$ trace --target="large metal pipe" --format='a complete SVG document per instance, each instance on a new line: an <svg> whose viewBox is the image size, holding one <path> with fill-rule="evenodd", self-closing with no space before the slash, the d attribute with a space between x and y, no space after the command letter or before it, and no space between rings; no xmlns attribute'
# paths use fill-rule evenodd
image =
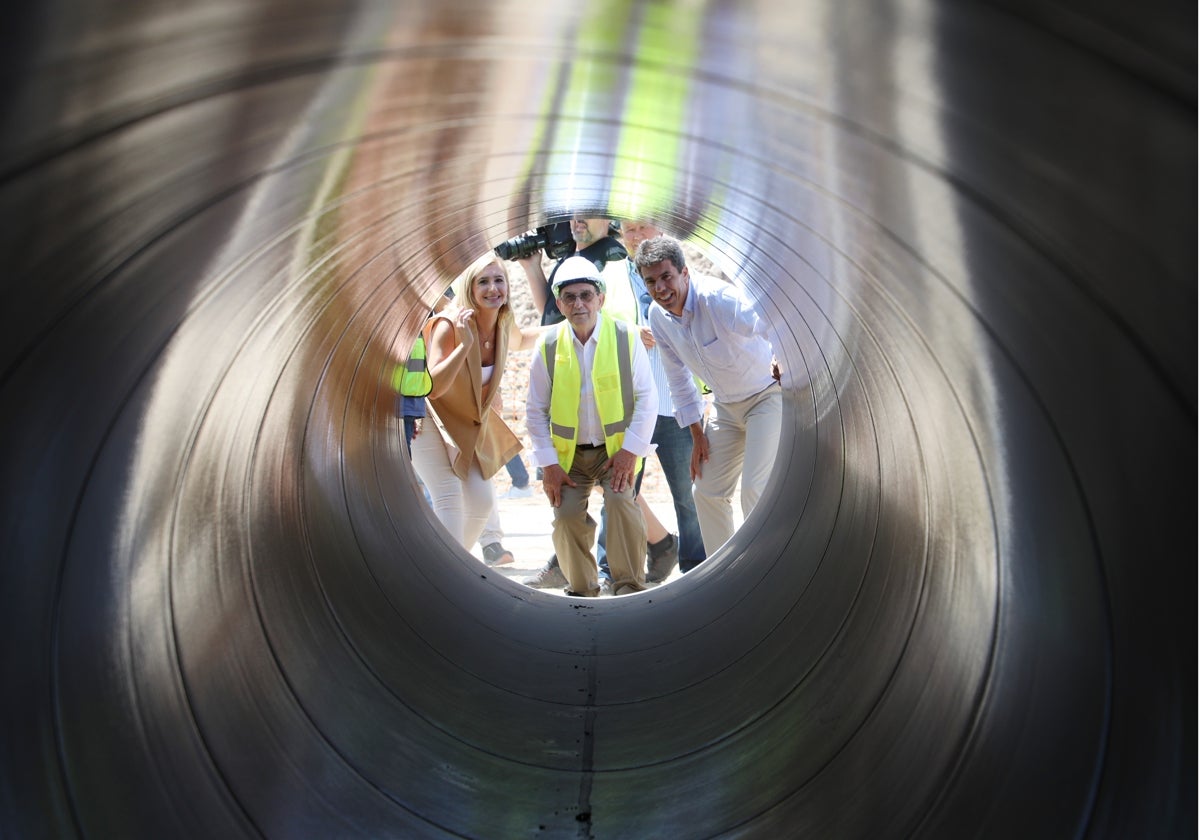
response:
<svg viewBox="0 0 1200 840"><path fill-rule="evenodd" d="M0 381L3 733L0 835L9 836L1166 837L1195 833L1195 7L1087 4L615 2L598 6L488 2L102 2L33 4L7 21L0 192L5 222ZM650 593L593 603L549 596L492 574L452 544L419 503L391 412L390 372L436 290L472 257L551 213L580 206L659 217L760 299L776 328L789 408L772 488L734 540L696 572Z"/></svg>

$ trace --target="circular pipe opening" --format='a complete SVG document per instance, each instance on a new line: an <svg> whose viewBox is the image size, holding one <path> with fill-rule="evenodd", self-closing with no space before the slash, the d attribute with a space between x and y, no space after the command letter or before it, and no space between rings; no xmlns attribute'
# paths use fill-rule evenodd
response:
<svg viewBox="0 0 1200 840"><path fill-rule="evenodd" d="M1023 10L914 4L867 17L832 3L785 12L717 3L542 10L536 26L503 5L464 3L190 10L154 5L78 12L68 30L46 10L15 18L0 193L9 227L0 432L7 503L2 526L6 766L2 834L230 836L746 835L1175 834L1194 803L1190 673L1190 561L1145 567L1144 558L1192 557L1191 506L1176 458L1195 441L1194 260L1190 240L1195 106L1172 80L1169 33L1094 9L1093 29ZM669 231L698 239L725 273L762 301L779 335L787 403L776 472L764 500L719 557L675 583L632 598L584 604L504 583L450 542L420 507L394 418L389 373L446 277L535 217L585 202L620 216L658 209ZM1088 38L1120 30L1142 51Z"/></svg>

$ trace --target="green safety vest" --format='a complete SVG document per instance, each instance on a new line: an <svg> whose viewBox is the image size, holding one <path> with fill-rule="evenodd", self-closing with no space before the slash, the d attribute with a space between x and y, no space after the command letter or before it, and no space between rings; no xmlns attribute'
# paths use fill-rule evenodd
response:
<svg viewBox="0 0 1200 840"><path fill-rule="evenodd" d="M639 340L635 329L602 313L596 328L599 332L591 379L595 398L605 438L606 453L612 458L621 449L625 432L632 420L634 409L633 364L634 342ZM573 463L578 437L578 423L582 382L581 366L575 350L571 325L565 321L544 343L543 350L551 387L550 412L550 428L552 441L561 467L569 473ZM634 472L640 471L643 459L638 457Z"/></svg>
<svg viewBox="0 0 1200 840"><path fill-rule="evenodd" d="M431 392L433 385L432 379L427 369L425 344L422 336L418 337L408 358L403 366L396 368L393 377L393 388L406 397L425 397Z"/></svg>

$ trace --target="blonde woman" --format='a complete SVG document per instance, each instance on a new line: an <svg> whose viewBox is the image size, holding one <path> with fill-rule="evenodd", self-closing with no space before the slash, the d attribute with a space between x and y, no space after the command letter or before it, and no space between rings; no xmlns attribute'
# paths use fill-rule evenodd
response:
<svg viewBox="0 0 1200 840"><path fill-rule="evenodd" d="M465 269L453 283L454 301L448 308L430 318L423 331L427 367L434 385L426 399L429 411L422 433L413 440L411 450L413 465L430 494L434 510L444 527L467 549L479 539L494 503L492 478L523 446L492 406L498 395L508 352L534 348L540 329L520 329L509 306L509 276L505 263L489 251Z"/></svg>

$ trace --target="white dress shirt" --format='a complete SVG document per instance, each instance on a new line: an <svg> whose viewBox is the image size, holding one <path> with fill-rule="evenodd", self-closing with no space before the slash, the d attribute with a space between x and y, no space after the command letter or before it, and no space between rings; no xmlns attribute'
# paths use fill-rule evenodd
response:
<svg viewBox="0 0 1200 840"><path fill-rule="evenodd" d="M526 423L533 449L531 459L537 468L559 463L550 432L550 381L543 348L548 335L544 334L539 340L531 361L526 416ZM648 357L640 339L634 338L632 364L634 399L633 416L623 438L622 448L642 458L650 454L657 448L651 442L657 417L658 403ZM568 326L567 332L573 342L580 362L582 386L577 444L604 445L603 428L593 394L592 372L598 337L604 316L602 312L594 330L585 343L581 343Z"/></svg>
<svg viewBox="0 0 1200 840"><path fill-rule="evenodd" d="M770 369L774 352L769 340L769 325L758 313L753 303L746 299L735 286L716 279L689 273L690 283L682 314L676 317L656 302L650 306L649 319L671 387L677 422L684 428L703 419L704 404L695 389L692 374L700 378L712 391L715 401L726 403L740 402L753 396L775 383Z"/></svg>

